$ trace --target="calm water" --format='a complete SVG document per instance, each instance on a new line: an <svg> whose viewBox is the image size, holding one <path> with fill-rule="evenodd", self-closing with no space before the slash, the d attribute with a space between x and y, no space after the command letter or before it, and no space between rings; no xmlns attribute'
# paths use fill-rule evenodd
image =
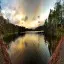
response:
<svg viewBox="0 0 64 64"><path fill-rule="evenodd" d="M12 64L48 64L49 58L50 58L50 54L48 48L48 43L45 43L44 36L45 35L36 34L32 34L28 33L30 34L25 34L24 36L20 36L15 39L11 39L13 40L8 44L9 46L8 53L9 53Z"/></svg>

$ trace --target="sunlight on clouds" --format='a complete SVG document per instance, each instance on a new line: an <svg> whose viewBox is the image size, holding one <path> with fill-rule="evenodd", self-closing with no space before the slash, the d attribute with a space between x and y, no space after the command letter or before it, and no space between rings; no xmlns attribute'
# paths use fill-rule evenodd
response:
<svg viewBox="0 0 64 64"><path fill-rule="evenodd" d="M6 8L2 10L3 17L6 19L9 19L11 23L16 24L13 22L17 22L21 21L21 20L24 16L22 13L18 12L15 10L7 8Z"/></svg>
<svg viewBox="0 0 64 64"><path fill-rule="evenodd" d="M33 20L29 22L21 21L18 22L20 23L16 25L27 27L25 28L33 28L34 29L39 26L43 25L43 24L42 20L40 23L37 21L41 21L38 19L34 20Z"/></svg>
<svg viewBox="0 0 64 64"><path fill-rule="evenodd" d="M56 0L51 1L53 0L5 0L7 1L3 0L2 1L2 5L1 3L2 7L2 12L3 16L5 19L9 19L9 22L16 25L25 27L26 28L33 28L33 29L44 24L45 19L48 17L50 9L53 9L54 5L56 1ZM28 19L26 21L26 17L27 15ZM40 18L37 17L40 16ZM33 20L33 18L34 18L34 19Z"/></svg>
<svg viewBox="0 0 64 64"><path fill-rule="evenodd" d="M9 21L11 23L22 27L22 26L26 28L33 28L33 29L43 24L43 21L38 18L35 18L35 20L33 20L34 15L36 17L38 16L38 11L39 11L40 3L39 2L41 2L38 0L38 2L36 3L36 0L33 0L34 1L30 0L29 2L31 2L32 1L33 4L28 4L28 2L27 1L23 1L23 0L20 1L20 0L15 0L13 1L13 0L11 0L9 1L7 0L7 2L8 3L7 6L3 6L3 5L2 6L4 7L2 8L2 14L3 14L3 16L5 19L9 19ZM25 21L25 18L27 15L28 19ZM24 4L21 4L21 3L24 3ZM4 3L5 4L5 2ZM26 7L26 6L28 6ZM29 7L27 8L27 7Z"/></svg>
<svg viewBox="0 0 64 64"><path fill-rule="evenodd" d="M42 19L40 18L36 18L35 20L31 20L27 21L29 20L25 21L25 17L26 15L21 12L18 12L15 10L7 8L6 8L2 10L3 17L6 19L9 19L9 22L19 26L22 26L26 28L35 28L41 25L42 24L44 23L42 22L40 22L40 19L42 21Z"/></svg>

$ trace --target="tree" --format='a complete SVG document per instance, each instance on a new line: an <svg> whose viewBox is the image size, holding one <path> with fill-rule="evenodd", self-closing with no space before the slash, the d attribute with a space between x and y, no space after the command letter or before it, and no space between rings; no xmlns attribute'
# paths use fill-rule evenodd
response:
<svg viewBox="0 0 64 64"><path fill-rule="evenodd" d="M61 12L62 12L61 8L62 10L61 1L58 2L56 2L55 7L55 12L56 10L55 16L56 14L55 18L56 16L56 23L57 25L60 24L62 19L61 20L62 17Z"/></svg>

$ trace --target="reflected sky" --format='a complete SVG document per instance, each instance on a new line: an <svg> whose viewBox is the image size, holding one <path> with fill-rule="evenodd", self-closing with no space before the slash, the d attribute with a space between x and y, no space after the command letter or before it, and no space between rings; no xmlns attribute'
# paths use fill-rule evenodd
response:
<svg viewBox="0 0 64 64"><path fill-rule="evenodd" d="M44 40L44 36L43 36L36 34L26 34L25 36L17 38L16 40L11 42L9 45L9 49L8 50L12 63L13 64L47 64L50 57L49 51L47 45L46 45ZM45 60L46 60L46 61L45 62Z"/></svg>

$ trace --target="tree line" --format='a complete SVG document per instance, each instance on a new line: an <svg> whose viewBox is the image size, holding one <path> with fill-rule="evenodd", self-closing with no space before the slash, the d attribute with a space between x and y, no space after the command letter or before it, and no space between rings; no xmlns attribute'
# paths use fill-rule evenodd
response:
<svg viewBox="0 0 64 64"><path fill-rule="evenodd" d="M44 26L44 30L45 36L48 40L50 43L52 48L55 49L58 43L57 43L60 38L64 35L64 2L61 3L61 1L59 1L55 3L54 9L50 9L50 12L48 17L45 21ZM53 44L52 42L53 40Z"/></svg>

